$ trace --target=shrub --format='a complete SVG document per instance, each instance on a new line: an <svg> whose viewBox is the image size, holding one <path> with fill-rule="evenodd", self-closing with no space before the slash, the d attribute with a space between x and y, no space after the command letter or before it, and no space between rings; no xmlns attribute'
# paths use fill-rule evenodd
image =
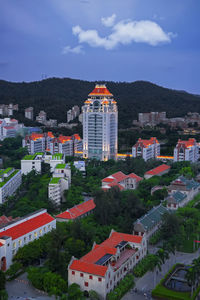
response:
<svg viewBox="0 0 200 300"><path fill-rule="evenodd" d="M134 286L134 276L131 274L129 274L124 277L124 278L114 290L107 295L107 299L110 300L118 300L122 298L129 290L130 289Z"/></svg>
<svg viewBox="0 0 200 300"><path fill-rule="evenodd" d="M139 262L135 268L134 266L133 273L136 277L141 277L148 271L152 269L152 264L155 264L156 265L157 258L156 255L152 254L149 254Z"/></svg>

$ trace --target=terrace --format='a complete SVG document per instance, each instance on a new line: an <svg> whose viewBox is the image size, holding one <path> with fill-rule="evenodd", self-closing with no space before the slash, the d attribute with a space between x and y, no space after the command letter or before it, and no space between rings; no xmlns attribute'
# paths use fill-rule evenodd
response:
<svg viewBox="0 0 200 300"><path fill-rule="evenodd" d="M136 252L136 250L134 249L126 249L122 252L121 253L121 254L119 258L116 262L117 263L111 263L111 264L114 269L115 270L119 269L124 263L130 259L130 257L132 257Z"/></svg>

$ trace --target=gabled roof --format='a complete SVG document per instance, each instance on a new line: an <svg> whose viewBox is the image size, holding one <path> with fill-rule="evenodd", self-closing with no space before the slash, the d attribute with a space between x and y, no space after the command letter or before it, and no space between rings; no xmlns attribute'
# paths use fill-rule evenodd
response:
<svg viewBox="0 0 200 300"><path fill-rule="evenodd" d="M17 220L16 225L14 224L13 223L12 227L0 232L0 238L3 236L8 236L12 238L12 240L14 240L22 236L39 228L53 221L55 219L47 213L46 212L42 214L27 220L25 220L21 223L19 225ZM10 226L12 225L7 225Z"/></svg>
<svg viewBox="0 0 200 300"><path fill-rule="evenodd" d="M146 172L145 175L158 175L163 172L170 169L171 167L165 164L163 164L151 170Z"/></svg>
<svg viewBox="0 0 200 300"><path fill-rule="evenodd" d="M134 221L134 225L138 224L138 223L142 224L145 230L150 230L156 226L161 220L163 215L168 212L168 209L160 204L160 205L151 209L150 211L135 222Z"/></svg>
<svg viewBox="0 0 200 300"><path fill-rule="evenodd" d="M120 245L121 242L124 245L129 242L140 244L142 241L142 236L134 236L134 235L115 232L113 231L108 239L107 238L104 242L99 245L95 245L91 251L80 259L81 260L74 260L70 266L69 268L73 270L81 271L87 273L96 275L103 276L105 275L108 268L107 266L103 266L102 263L103 264L114 255L116 254L118 250L117 249Z"/></svg>
<svg viewBox="0 0 200 300"><path fill-rule="evenodd" d="M94 89L90 94L89 92L89 96L102 96L100 95L105 96L113 96L109 91L105 85L101 85L97 84Z"/></svg>
<svg viewBox="0 0 200 300"><path fill-rule="evenodd" d="M134 173L131 173L127 176L135 179L136 179L136 181L137 183L142 180L143 180L143 178L139 176Z"/></svg>
<svg viewBox="0 0 200 300"><path fill-rule="evenodd" d="M102 278L105 274L108 268L109 267L98 265L97 265L90 263L79 260L74 260L70 266L70 269L75 270L86 273L102 276Z"/></svg>
<svg viewBox="0 0 200 300"><path fill-rule="evenodd" d="M141 139L140 137L135 145L136 147L136 145L140 145L146 148L147 147L154 144L159 144L159 143L156 137L152 137L149 139Z"/></svg>
<svg viewBox="0 0 200 300"><path fill-rule="evenodd" d="M179 139L177 144L176 147L181 147L181 146L185 148L189 148L195 145L196 143L196 139L194 138L190 138L187 140L183 140Z"/></svg>
<svg viewBox="0 0 200 300"><path fill-rule="evenodd" d="M183 193L179 191L176 192L168 196L166 199L168 203L179 203L185 199L186 197L187 199L187 195L186 195Z"/></svg>
<svg viewBox="0 0 200 300"><path fill-rule="evenodd" d="M56 218L67 219L75 219L94 209L96 206L93 199L90 199L86 201L69 209L62 213L56 216Z"/></svg>

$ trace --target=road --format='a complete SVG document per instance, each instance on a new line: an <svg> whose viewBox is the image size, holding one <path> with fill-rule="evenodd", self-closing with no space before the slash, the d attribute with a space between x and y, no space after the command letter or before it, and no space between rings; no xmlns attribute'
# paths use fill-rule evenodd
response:
<svg viewBox="0 0 200 300"><path fill-rule="evenodd" d="M189 264L193 261L192 260L200 256L200 249L193 253L186 253L178 252L177 251L175 255L172 254L168 260L162 266L162 271L156 270L153 272L148 272L142 277L135 280L135 287L138 291L140 294L130 291L121 299L124 300L133 300L131 299L138 300L151 299L150 295L152 290L160 281L164 276L171 268L174 264L178 263ZM155 253L157 249L153 248L149 248L149 252L151 253ZM144 293L148 294L145 298Z"/></svg>
<svg viewBox="0 0 200 300"><path fill-rule="evenodd" d="M6 289L8 293L8 299L11 300L26 300L30 299L45 300L52 300L56 299L54 297L50 297L45 293L36 289L31 285L27 279L27 273L24 273L14 280L11 281L6 283Z"/></svg>

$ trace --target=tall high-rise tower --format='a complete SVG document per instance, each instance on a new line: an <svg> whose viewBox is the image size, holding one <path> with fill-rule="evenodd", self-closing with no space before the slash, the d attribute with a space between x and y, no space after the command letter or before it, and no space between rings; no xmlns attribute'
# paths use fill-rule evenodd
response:
<svg viewBox="0 0 200 300"><path fill-rule="evenodd" d="M95 158L101 160L116 159L117 155L118 145L118 115L117 104L112 95L106 87L105 85L96 85L93 91L89 95L82 108L83 114L83 158Z"/></svg>

